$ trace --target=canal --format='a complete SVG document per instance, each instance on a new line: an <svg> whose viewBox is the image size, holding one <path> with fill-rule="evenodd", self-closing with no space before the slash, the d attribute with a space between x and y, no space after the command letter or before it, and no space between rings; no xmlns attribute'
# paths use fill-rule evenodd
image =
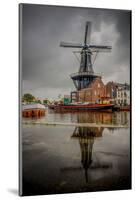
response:
<svg viewBox="0 0 135 200"><path fill-rule="evenodd" d="M58 125L54 126L45 125L23 124L22 127L23 171L23 195L65 193L99 191L108 190L131 189L130 170L130 112L115 112L111 113L103 112L90 112L58 113L48 110L44 118L37 119L29 119L23 118L23 122L29 121L30 122L36 121L43 122L83 123L95 123L99 125L98 127L94 127L62 126ZM125 128L104 128L99 126L102 124L121 125L125 125Z"/></svg>

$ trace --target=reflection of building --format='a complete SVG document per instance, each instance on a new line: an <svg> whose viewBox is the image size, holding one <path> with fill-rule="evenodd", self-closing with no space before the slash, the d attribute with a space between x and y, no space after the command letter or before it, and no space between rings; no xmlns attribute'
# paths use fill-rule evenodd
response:
<svg viewBox="0 0 135 200"><path fill-rule="evenodd" d="M82 123L90 123L105 124L112 124L113 120L114 113L104 112L87 112L85 113L78 113L78 114L77 118L78 116L77 122Z"/></svg>
<svg viewBox="0 0 135 200"><path fill-rule="evenodd" d="M79 140L79 141L81 152L81 162L83 167L85 171L85 174L86 182L88 182L88 170L92 163L92 152L94 141L94 137L101 137L102 135L103 129L105 128L98 127L100 128L94 127L76 127L73 133L72 137L80 139Z"/></svg>
<svg viewBox="0 0 135 200"><path fill-rule="evenodd" d="M77 118L77 122L80 123L88 123L105 124L110 124L114 125L119 124L119 125L128 124L130 121L130 113L128 112L112 112L114 113L106 112L87 112L83 113L85 112L80 113L82 112L78 113Z"/></svg>
<svg viewBox="0 0 135 200"><path fill-rule="evenodd" d="M117 125L118 124L123 125L131 123L130 122L130 116L129 112L118 112L116 116Z"/></svg>

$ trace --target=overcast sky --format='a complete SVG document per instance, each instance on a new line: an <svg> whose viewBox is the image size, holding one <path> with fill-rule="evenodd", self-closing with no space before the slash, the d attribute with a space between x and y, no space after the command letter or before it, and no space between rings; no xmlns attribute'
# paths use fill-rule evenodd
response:
<svg viewBox="0 0 135 200"><path fill-rule="evenodd" d="M73 90L75 90L73 83L69 76L70 74L78 71L79 67L79 63L73 53L73 51L77 49L67 48L63 48L59 46L61 41L77 43L83 43L84 40L85 26L86 21L92 21L91 44L104 45L112 45L112 53L99 53L93 67L95 73L101 73L102 75L103 82L114 81L122 83L130 82L130 12L126 11L98 9L65 7L46 6L36 5L28 5L28 4L21 6L23 7L22 12L22 93L29 92L39 98L57 98L59 94L68 94Z"/></svg>

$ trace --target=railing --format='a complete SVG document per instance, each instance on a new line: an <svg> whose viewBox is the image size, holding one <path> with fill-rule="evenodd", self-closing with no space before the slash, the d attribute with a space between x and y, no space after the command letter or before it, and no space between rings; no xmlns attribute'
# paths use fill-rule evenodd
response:
<svg viewBox="0 0 135 200"><path fill-rule="evenodd" d="M86 75L90 76L89 75L99 76L103 76L99 73L95 73L97 74L89 72L88 72L75 72L77 73L72 73L70 76L71 78L77 76L88 76Z"/></svg>

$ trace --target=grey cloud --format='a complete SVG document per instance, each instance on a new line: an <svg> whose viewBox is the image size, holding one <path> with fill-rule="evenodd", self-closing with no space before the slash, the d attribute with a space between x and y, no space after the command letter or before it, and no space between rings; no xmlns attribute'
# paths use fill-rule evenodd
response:
<svg viewBox="0 0 135 200"><path fill-rule="evenodd" d="M30 91L42 98L46 96L51 97L55 97L56 93L67 93L74 89L73 83L69 76L72 73L77 71L80 66L72 52L74 49L61 48L59 45L60 41L71 42L75 42L79 43L84 41L84 37L85 21L92 21L91 43L100 44L113 45L112 53L103 53L98 55L93 67L95 72L103 74L103 81L113 80L121 82L129 82L130 64L130 12L128 11L91 9L60 7L29 5L24 4L23 7L23 16L22 14L23 22L22 26L23 32L22 39L23 43L22 48L22 70L23 92ZM47 91L44 94L43 91Z"/></svg>

